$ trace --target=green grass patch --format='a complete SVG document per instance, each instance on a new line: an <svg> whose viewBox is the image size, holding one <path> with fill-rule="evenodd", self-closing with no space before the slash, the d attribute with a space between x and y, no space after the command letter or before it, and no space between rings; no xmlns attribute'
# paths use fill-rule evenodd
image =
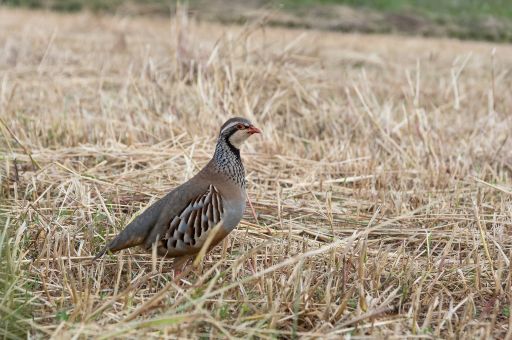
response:
<svg viewBox="0 0 512 340"><path fill-rule="evenodd" d="M205 0L190 0L185 3L198 17L219 22L242 24L248 20L255 19L249 14L252 10L273 8L278 11L283 11L290 15L295 16L293 20L284 19L279 15L268 21L268 25L295 28L311 28L344 31L358 31L368 33L391 33L395 32L431 36L447 36L462 39L468 39L498 41L512 41L512 2L508 0L431 0L317 0L249 1L241 3L234 7L228 0L216 1L212 3ZM160 15L167 16L176 9L177 1L167 0L0 0L0 4L33 8L40 8L65 12L74 12L86 10L98 13L115 13ZM361 21L356 24L332 8L332 6L346 6L354 9Z"/></svg>
<svg viewBox="0 0 512 340"><path fill-rule="evenodd" d="M442 0L434 0L430 1L424 0L285 0L284 5L289 8L297 8L303 6L334 5L344 5L359 8L365 8L387 12L397 12L412 11L430 15L443 16L450 16L455 18L468 17L494 16L496 17L512 19L512 2L508 0Z"/></svg>
<svg viewBox="0 0 512 340"><path fill-rule="evenodd" d="M30 327L26 321L29 317L29 308L28 303L30 297L27 291L23 292L23 279L17 259L17 255L14 247L12 243L12 232L8 227L10 222L3 217L0 217L0 222L4 229L0 233L0 337L8 339L21 339L26 338Z"/></svg>

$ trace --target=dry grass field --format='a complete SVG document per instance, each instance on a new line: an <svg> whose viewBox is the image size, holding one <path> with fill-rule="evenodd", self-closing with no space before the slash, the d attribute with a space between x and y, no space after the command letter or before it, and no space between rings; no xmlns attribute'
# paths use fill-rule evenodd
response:
<svg viewBox="0 0 512 340"><path fill-rule="evenodd" d="M1 228L0 329L2 338L193 338L455 338L466 339L511 338L512 263L512 46L409 37L329 33L264 27L265 18L242 27L193 22L181 14L171 19L60 14L0 8L0 154L1 158L0 217ZM248 177L248 188L258 219L248 211L236 231L179 280L175 280L170 263L134 248L91 263L92 256L135 215L199 170L210 158L221 122L233 115L248 117L264 131L241 150Z"/></svg>

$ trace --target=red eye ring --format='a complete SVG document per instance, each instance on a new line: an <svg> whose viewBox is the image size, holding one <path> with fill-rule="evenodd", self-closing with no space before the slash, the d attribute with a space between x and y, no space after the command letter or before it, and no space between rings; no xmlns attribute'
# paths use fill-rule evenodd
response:
<svg viewBox="0 0 512 340"><path fill-rule="evenodd" d="M242 124L237 124L236 128L239 130L243 129L246 127Z"/></svg>

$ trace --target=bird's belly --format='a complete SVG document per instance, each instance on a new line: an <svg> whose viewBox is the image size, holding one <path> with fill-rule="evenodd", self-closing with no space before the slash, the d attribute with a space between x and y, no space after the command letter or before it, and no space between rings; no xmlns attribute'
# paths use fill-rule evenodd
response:
<svg viewBox="0 0 512 340"><path fill-rule="evenodd" d="M241 220L245 210L246 204L245 199L243 200L233 200L224 202L224 212L222 217L223 221L223 226L226 230L230 231L234 229L238 225Z"/></svg>

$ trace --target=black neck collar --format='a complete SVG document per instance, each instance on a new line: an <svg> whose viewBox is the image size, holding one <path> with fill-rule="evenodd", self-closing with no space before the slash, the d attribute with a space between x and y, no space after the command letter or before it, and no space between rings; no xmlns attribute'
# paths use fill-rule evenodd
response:
<svg viewBox="0 0 512 340"><path fill-rule="evenodd" d="M229 138L224 136L220 136L217 142L216 148L215 150L214 157L217 161L222 162L227 158L233 158L241 163L240 150L235 147L229 142Z"/></svg>
<svg viewBox="0 0 512 340"><path fill-rule="evenodd" d="M232 145L233 144L229 141L229 137L225 137L224 140L227 145L232 153L236 156L237 159L240 159L240 149L239 149Z"/></svg>

